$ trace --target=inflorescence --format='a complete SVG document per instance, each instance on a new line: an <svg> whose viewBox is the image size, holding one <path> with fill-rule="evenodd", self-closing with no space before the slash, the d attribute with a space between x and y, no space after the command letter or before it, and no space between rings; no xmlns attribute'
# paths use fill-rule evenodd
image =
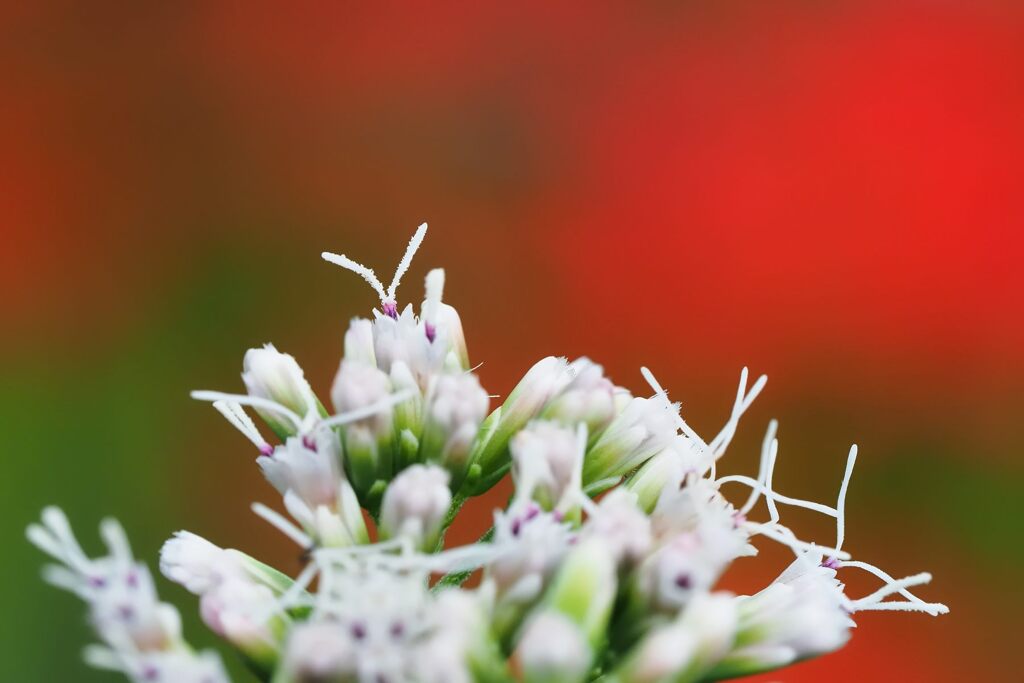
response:
<svg viewBox="0 0 1024 683"><path fill-rule="evenodd" d="M774 420L767 426L757 476L717 476L716 466L736 432L739 419L767 383L764 375L751 384L743 369L730 417L710 442L693 431L650 371L641 369L652 393L641 398L612 383L590 359L544 358L532 367L502 404L491 412L490 397L471 368L459 314L443 300L444 271L430 270L418 316L410 304L400 310L395 293L428 229L423 223L414 235L387 289L372 270L344 256L324 252L323 258L363 277L380 297L380 310L350 322L330 396L334 414L317 397L294 358L269 345L245 352L242 377L246 394L195 391L192 398L209 402L257 449L256 464L282 497L285 514L257 502L252 510L299 545L308 561L294 579L235 549L224 549L188 531L177 532L163 547L159 563L163 575L198 596L202 621L238 651L259 679L279 683L449 683L487 681L647 683L719 680L764 671L834 651L846 644L857 612L889 610L944 614L946 606L920 600L910 589L931 580L925 573L898 579L845 551L845 498L858 451L853 445L834 506L784 495L772 485L779 447ZM134 559L120 524L106 519L100 529L109 554L92 560L81 550L62 511L48 507L27 538L58 562L45 568L44 579L84 600L100 643L86 649L86 660L137 682L218 683L229 680L216 653L193 651L182 637L178 611L158 599L148 567ZM758 537L788 547L795 559L769 586L749 597L715 589L719 576L736 558L755 555ZM478 544L445 548L444 534L467 499L482 494L510 472L516 492ZM781 521L783 507L804 508L835 520L836 538L826 545L803 540ZM856 568L880 579L879 590L860 598L847 595L838 574ZM740 488L749 489L738 508L724 494ZM482 577L475 589L462 586L475 571ZM249 413L259 417L274 437L266 438ZM767 519L752 518L762 499Z"/></svg>

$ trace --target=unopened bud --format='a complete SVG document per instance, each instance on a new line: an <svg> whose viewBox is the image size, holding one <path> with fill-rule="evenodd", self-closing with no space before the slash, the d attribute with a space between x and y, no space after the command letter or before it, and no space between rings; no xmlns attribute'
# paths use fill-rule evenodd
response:
<svg viewBox="0 0 1024 683"><path fill-rule="evenodd" d="M297 362L291 355L279 352L272 344L267 344L262 348L250 348L244 356L242 378L250 396L270 400L290 410L302 419L315 410L325 414ZM257 406L256 412L279 437L284 439L297 433L297 426L277 413Z"/></svg>
<svg viewBox="0 0 1024 683"><path fill-rule="evenodd" d="M353 485L360 494L365 494L377 479L386 479L390 477L393 465L393 407L385 406L371 415L345 425L341 430L345 455L345 464ZM347 360L342 361L332 388L332 399L336 410L340 413L362 410L383 402L392 393L392 383L387 374L378 368Z"/></svg>
<svg viewBox="0 0 1024 683"><path fill-rule="evenodd" d="M483 479L480 489L486 489L495 482L494 475L503 471L503 467L507 465L509 456L508 447L510 439L531 420L538 416L545 406L571 379L565 358L546 357L533 366L508 396L503 405L488 418L481 431L486 437L475 445L472 462L479 466Z"/></svg>
<svg viewBox="0 0 1024 683"><path fill-rule="evenodd" d="M669 403L662 397L649 398L633 398L621 413L617 415L589 450L584 466L583 477L584 485L620 477L628 473L671 444L677 434L677 406Z"/></svg>
<svg viewBox="0 0 1024 683"><path fill-rule="evenodd" d="M414 465L399 473L385 491L381 508L380 527L382 538L406 537L421 550L432 551L436 548L444 520L450 507L452 498L448 485L449 475L446 470L434 465Z"/></svg>
<svg viewBox="0 0 1024 683"><path fill-rule="evenodd" d="M556 420L572 427L581 422L587 425L588 433L593 437L599 434L610 422L616 413L615 396L615 387L611 381L604 377L602 367L585 358L580 358L569 364L568 369L572 377L568 384L545 408L541 416L546 419Z"/></svg>
<svg viewBox="0 0 1024 683"><path fill-rule="evenodd" d="M535 421L516 434L509 443L513 462L512 469L518 495L531 497L548 510L552 509L562 500L573 484L573 478L585 447L585 438L582 443L578 431L551 421Z"/></svg>
<svg viewBox="0 0 1024 683"><path fill-rule="evenodd" d="M441 463L453 476L453 489L459 485L468 465L469 452L480 425L487 413L489 402L488 394L480 385L476 375L466 373L450 374L446 373L436 378L429 396L420 451L421 457L427 461Z"/></svg>
<svg viewBox="0 0 1024 683"><path fill-rule="evenodd" d="M527 624L516 648L515 657L522 671L526 683L571 683L584 680L590 668L592 657L591 649L577 625L561 613L549 610L541 613L531 619Z"/></svg>

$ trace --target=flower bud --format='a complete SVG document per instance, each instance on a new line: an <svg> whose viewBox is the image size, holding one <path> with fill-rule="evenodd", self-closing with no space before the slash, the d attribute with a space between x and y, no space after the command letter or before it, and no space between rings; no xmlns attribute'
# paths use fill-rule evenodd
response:
<svg viewBox="0 0 1024 683"><path fill-rule="evenodd" d="M482 438L475 444L471 462L480 467L481 483L475 487L474 493L480 493L493 485L504 469L509 457L508 447L511 437L531 420L538 416L545 406L571 379L565 358L547 357L536 363L507 397L503 405L488 417L481 429Z"/></svg>
<svg viewBox="0 0 1024 683"><path fill-rule="evenodd" d="M200 595L211 590L217 585L229 578L244 576L244 572L237 558L231 555L224 549L195 534L185 531L179 531L163 545L160 554L160 571L169 579L183 586L195 595Z"/></svg>
<svg viewBox="0 0 1024 683"><path fill-rule="evenodd" d="M288 639L283 663L284 675L283 679L291 683L314 683L344 681L354 678L357 672L357 649L351 639L339 624L331 621L311 621L295 626Z"/></svg>
<svg viewBox="0 0 1024 683"><path fill-rule="evenodd" d="M525 683L570 683L584 680L590 668L592 652L578 626L560 612L544 611L531 619L527 624L516 648L515 657L522 671Z"/></svg>
<svg viewBox="0 0 1024 683"><path fill-rule="evenodd" d="M229 578L200 596L200 614L207 627L243 652L246 656L266 670L271 670L276 662L280 648L280 638L291 621L275 612L276 598L268 587L245 579Z"/></svg>
<svg viewBox="0 0 1024 683"><path fill-rule="evenodd" d="M381 508L380 529L382 539L401 537L409 538L416 547L426 551L432 551L436 548L444 521L451 505L452 496L448 487L449 473L436 465L414 465L399 473L385 491Z"/></svg>
<svg viewBox="0 0 1024 683"><path fill-rule="evenodd" d="M200 597L200 614L208 627L237 647L256 663L265 668L272 667L277 658L280 636L288 623L288 619L275 613L276 594L272 588L256 578L248 569L250 558L236 551L225 550L194 534L180 531L161 548L160 569L164 575Z"/></svg>
<svg viewBox="0 0 1024 683"><path fill-rule="evenodd" d="M732 596L726 593L703 594L672 622L652 629L636 647L615 673L623 683L655 683L668 680L677 681L705 680L705 674L725 656L735 639L737 623L736 609Z"/></svg>
<svg viewBox="0 0 1024 683"><path fill-rule="evenodd" d="M378 368L389 374L395 362L404 362L415 376L420 387L425 390L431 373L435 370L431 361L429 345L421 325L418 324L411 307L407 306L399 317L394 319L386 315L377 315L373 323L374 350Z"/></svg>
<svg viewBox="0 0 1024 683"><path fill-rule="evenodd" d="M428 400L420 451L421 457L428 462L436 462L445 466L452 475L454 489L459 486L466 470L470 449L488 409L490 398L481 386L476 375L467 373L449 374L445 373L435 379Z"/></svg>
<svg viewBox="0 0 1024 683"><path fill-rule="evenodd" d="M550 421L534 421L511 438L510 449L513 461L512 470L518 496L531 497L548 510L554 508L570 491L578 463L583 456L585 442L575 430Z"/></svg>
<svg viewBox="0 0 1024 683"><path fill-rule="evenodd" d="M340 414L363 409L385 400L392 392L392 383L387 373L375 367L345 359L341 363L333 384L331 394L335 409ZM392 407L385 407L374 414L351 424L364 425L375 433L389 434L391 429L392 415Z"/></svg>
<svg viewBox="0 0 1024 683"><path fill-rule="evenodd" d="M650 550L652 543L652 536L650 520L637 505L635 494L621 489L615 489L603 497L595 514L590 517L582 529L581 538L599 538L605 542L620 569L629 568L638 563Z"/></svg>
<svg viewBox="0 0 1024 683"><path fill-rule="evenodd" d="M594 438L608 425L616 413L615 396L615 386L603 374L603 368L586 358L580 358L569 364L568 369L572 379L568 384L544 409L541 416L546 419L555 420L572 427L581 422L587 425L589 435Z"/></svg>
<svg viewBox="0 0 1024 683"><path fill-rule="evenodd" d="M361 495L366 493L377 479L390 479L393 466L393 407L383 408L372 415L346 425L341 429L345 455L345 464L354 487ZM341 413L364 409L385 400L392 393L392 384L387 374L378 368L347 360L342 361L332 388L332 399L336 410Z"/></svg>
<svg viewBox="0 0 1024 683"><path fill-rule="evenodd" d="M647 461L623 483L623 488L636 493L638 505L648 515L654 510L663 490L670 487L678 488L686 473L696 468L696 454L699 452L692 440L680 435L671 440L670 445Z"/></svg>
<svg viewBox="0 0 1024 683"><path fill-rule="evenodd" d="M302 437L289 437L283 445L276 447L271 455L257 458L257 463L270 483L283 495L291 491L300 498L312 509L322 505L331 508L336 507L339 484L342 478L340 463L340 445L337 435L327 429L322 429L313 434Z"/></svg>
<svg viewBox="0 0 1024 683"><path fill-rule="evenodd" d="M662 396L651 398L633 398L613 420L589 450L584 464L583 477L584 486L618 478L628 473L671 444L677 435L677 424L678 406L670 403Z"/></svg>
<svg viewBox="0 0 1024 683"><path fill-rule="evenodd" d="M377 367L374 343L374 329L373 324L370 320L363 318L352 318L344 337L344 359L373 367Z"/></svg>
<svg viewBox="0 0 1024 683"><path fill-rule="evenodd" d="M454 370L468 371L470 367L463 329L459 315L453 307L442 302L442 297L444 282L444 270L439 268L429 271L425 281L426 297L421 307L421 318L424 328L424 334L432 348L432 355L442 357L444 366Z"/></svg>
<svg viewBox="0 0 1024 683"><path fill-rule="evenodd" d="M852 609L833 568L821 565L819 557L812 557L808 554L800 557L774 582L756 595L737 598L739 621L738 647L714 670L716 677L745 675L770 670L800 660L828 653L841 648L848 640L854 623L850 618Z"/></svg>
<svg viewBox="0 0 1024 683"><path fill-rule="evenodd" d="M300 417L305 417L316 410L326 416L296 360L290 355L279 352L272 344L266 344L262 349L251 348L244 355L242 379L250 396L271 400L287 408ZM275 412L257 407L256 412L282 440L297 433L296 425Z"/></svg>
<svg viewBox="0 0 1024 683"><path fill-rule="evenodd" d="M617 588L617 562L607 544L600 538L589 538L580 540L565 557L543 599L544 606L564 615L579 628L584 638L592 648L597 648L605 637Z"/></svg>

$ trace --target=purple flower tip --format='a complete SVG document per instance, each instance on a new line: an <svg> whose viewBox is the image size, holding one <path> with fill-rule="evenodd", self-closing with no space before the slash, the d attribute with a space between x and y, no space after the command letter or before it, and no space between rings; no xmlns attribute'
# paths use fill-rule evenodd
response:
<svg viewBox="0 0 1024 683"><path fill-rule="evenodd" d="M393 301L387 301L382 304L382 309L385 315L397 320L398 316L397 303Z"/></svg>
<svg viewBox="0 0 1024 683"><path fill-rule="evenodd" d="M430 323L425 323L425 334L429 342L433 343L436 337L436 327Z"/></svg>
<svg viewBox="0 0 1024 683"><path fill-rule="evenodd" d="M270 443L264 443L258 447L259 453L264 456L270 456L274 453L274 448Z"/></svg>
<svg viewBox="0 0 1024 683"><path fill-rule="evenodd" d="M831 557L824 560L821 564L821 566L832 570L836 570L840 568L840 564L839 560L835 557Z"/></svg>

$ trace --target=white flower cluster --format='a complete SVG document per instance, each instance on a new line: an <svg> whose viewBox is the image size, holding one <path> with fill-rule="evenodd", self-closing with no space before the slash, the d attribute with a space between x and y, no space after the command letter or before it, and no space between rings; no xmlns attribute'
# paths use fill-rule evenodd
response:
<svg viewBox="0 0 1024 683"><path fill-rule="evenodd" d="M786 496L772 486L779 446L774 421L767 427L757 476L717 476L716 466L736 432L738 421L766 384L763 376L750 385L744 368L730 417L718 435L706 442L689 426L649 370L642 369L652 394L637 398L605 377L602 368L587 359L544 358L534 366L494 412L470 365L458 312L442 301L444 273L430 271L420 312L398 307L395 292L427 230L418 229L387 289L370 269L344 256L325 253L323 258L357 273L371 284L382 303L371 319L354 318L344 338L344 355L330 392L333 414L318 399L295 359L269 345L245 353L242 377L247 393L193 392L213 405L259 451L255 461L282 498L286 515L258 503L253 510L301 546L309 563L294 580L238 551L222 548L182 530L163 546L161 573L197 596L203 622L240 652L258 678L275 683L583 682L632 683L715 680L765 671L836 650L847 641L857 611L894 610L944 614L946 606L923 601L908 590L931 579L926 573L898 579L844 551L846 493L858 450L852 447L835 506ZM62 514L51 507L28 533L30 540L62 564L46 569L45 578L85 599L102 646L87 650L89 663L120 670L132 680L213 683L227 679L215 655L193 653L181 638L176 611L157 600L147 569L133 560L119 525L102 524L110 556L90 561L79 548ZM715 587L732 561L755 554L758 537L791 548L795 560L775 581L754 596L736 596ZM510 472L516 491L506 509L495 511L493 528L476 544L444 549L444 534L467 498L483 493ZM781 521L780 507L802 507L835 519L837 535L831 546L803 541ZM856 599L847 595L837 573L850 568L870 572L883 582L876 592ZM722 492L729 485L750 489L739 508ZM246 409L260 416L278 443L267 440ZM763 499L767 519L749 518ZM463 586L476 573L476 587Z"/></svg>

